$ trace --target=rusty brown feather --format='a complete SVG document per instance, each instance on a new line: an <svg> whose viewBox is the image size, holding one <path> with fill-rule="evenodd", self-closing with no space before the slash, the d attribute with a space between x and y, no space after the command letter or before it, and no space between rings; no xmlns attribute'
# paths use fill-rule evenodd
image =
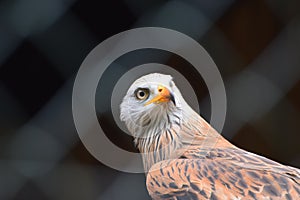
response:
<svg viewBox="0 0 300 200"><path fill-rule="evenodd" d="M199 115L190 108L184 100L175 84L170 76L159 74L150 74L139 79L131 86L121 105L121 118L126 124L128 128L135 136L135 142L140 151L144 154L143 158L145 170L148 171L146 184L149 193L152 198L156 200L203 199L218 199L222 200L241 199L300 199L300 170L292 167L283 165L279 163L258 155L243 150L233 145L226 140ZM141 102L128 99L129 98L135 98L131 93L140 87L149 89L149 99L153 105L147 108L148 104L146 99ZM133 106L135 110L144 109L143 116L147 121L146 126L140 126L140 129L133 128L137 122L133 119L141 119L138 111L127 110ZM165 89L163 95L161 91L152 91L162 87ZM161 99L156 96L161 95L164 99L156 102L152 99ZM174 99L171 101L171 95ZM150 95L151 91L154 96ZM153 128L157 126L161 128Z"/></svg>

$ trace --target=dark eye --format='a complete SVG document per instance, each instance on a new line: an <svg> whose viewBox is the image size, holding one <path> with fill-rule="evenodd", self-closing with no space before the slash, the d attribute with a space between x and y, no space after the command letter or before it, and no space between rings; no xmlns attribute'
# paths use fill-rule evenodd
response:
<svg viewBox="0 0 300 200"><path fill-rule="evenodd" d="M149 90L145 88L140 88L136 90L135 93L136 98L140 100L146 100L144 99L148 98L149 94Z"/></svg>

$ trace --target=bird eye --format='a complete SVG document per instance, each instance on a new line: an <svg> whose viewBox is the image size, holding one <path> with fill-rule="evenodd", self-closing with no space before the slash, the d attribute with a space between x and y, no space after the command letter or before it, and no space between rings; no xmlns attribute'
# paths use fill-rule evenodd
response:
<svg viewBox="0 0 300 200"><path fill-rule="evenodd" d="M144 99L148 98L149 94L149 90L145 88L140 88L136 90L135 93L136 98L140 100L146 100Z"/></svg>

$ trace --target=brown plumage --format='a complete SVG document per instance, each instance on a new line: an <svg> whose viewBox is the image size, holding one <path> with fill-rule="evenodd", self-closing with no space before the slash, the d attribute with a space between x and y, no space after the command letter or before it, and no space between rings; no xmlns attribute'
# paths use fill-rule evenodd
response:
<svg viewBox="0 0 300 200"><path fill-rule="evenodd" d="M150 74L139 79L130 87L121 105L121 118L135 137L135 142L138 148L143 154L144 167L147 171L147 188L151 197L156 200L165 199L175 200L184 199L260 199L300 199L300 170L295 168L283 165L261 156L240 149L228 142L202 118L187 105L170 76L158 74ZM135 95L142 87L145 96L140 99Z"/></svg>

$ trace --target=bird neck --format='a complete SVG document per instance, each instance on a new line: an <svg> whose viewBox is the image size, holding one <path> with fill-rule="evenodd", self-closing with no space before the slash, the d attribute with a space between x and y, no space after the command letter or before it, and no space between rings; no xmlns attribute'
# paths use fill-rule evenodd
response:
<svg viewBox="0 0 300 200"><path fill-rule="evenodd" d="M212 146L217 140L217 138L220 138L220 134L216 131L201 117L197 113L192 110L186 110L186 112L183 112L179 122L177 117L172 116L168 116L168 121L162 120L162 123L170 123L161 127L165 127L158 133L154 134L149 130L147 130L151 132L145 133L151 137L144 138L136 138L135 142L138 148L142 154L145 171L148 171L151 167L153 165L158 162L169 159L175 159L181 156L190 149Z"/></svg>

